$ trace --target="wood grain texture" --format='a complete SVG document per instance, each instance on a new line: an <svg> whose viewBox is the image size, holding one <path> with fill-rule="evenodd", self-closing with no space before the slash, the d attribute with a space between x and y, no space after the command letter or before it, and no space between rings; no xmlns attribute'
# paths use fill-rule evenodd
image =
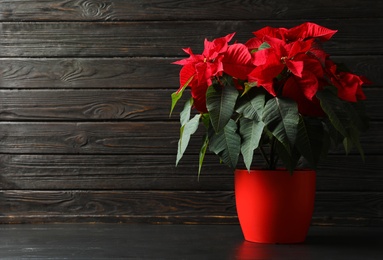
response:
<svg viewBox="0 0 383 260"><path fill-rule="evenodd" d="M174 123L148 122L97 122L93 123L87 122L65 122L61 123L57 122L48 123L12 122L0 122L0 134L2 144L0 148L0 152L15 153L75 153L107 154L111 153L136 154L151 154L155 153L166 154L172 153L176 151L177 143L175 136L179 133L179 129Z"/></svg>
<svg viewBox="0 0 383 260"><path fill-rule="evenodd" d="M20 155L16 154L0 155L0 166L1 170L0 183L0 189L43 190L138 190L216 190L233 191L233 170L219 163L216 157L209 153L206 157L200 178L197 177L198 166L196 162L197 155L185 155L179 166L175 167L175 155L57 155ZM379 155L367 155L364 163L359 156L332 155L321 163L317 171L317 191L382 191L383 176L380 171L383 167L383 157ZM257 154L253 166L260 168L264 163Z"/></svg>
<svg viewBox="0 0 383 260"><path fill-rule="evenodd" d="M115 88L132 89L177 89L179 81L178 76L181 67L171 63L181 58L150 58L144 57L122 58L107 58L0 58L0 71L1 79L0 89L57 89L61 88L70 89L111 89ZM343 63L355 73L368 77L373 84L372 86L383 86L383 65L381 61L382 57L378 55L372 56L333 56L334 61Z"/></svg>
<svg viewBox="0 0 383 260"><path fill-rule="evenodd" d="M178 83L178 74L181 66L170 64L176 60L175 58L147 58L143 57L123 58L80 58L42 58L38 59L26 58L0 58L0 71L1 79L0 89L55 89L59 88L74 89L117 89L121 88L138 89L151 89L172 87L176 88ZM375 64L373 60L367 64ZM373 71L370 71L369 75L374 75Z"/></svg>
<svg viewBox="0 0 383 260"><path fill-rule="evenodd" d="M318 193L317 192L313 217L313 224L337 225L341 224L346 225L380 226L383 224L382 211L383 207L381 199L383 195L379 192L340 192L342 193L334 192L335 193L328 192L325 193Z"/></svg>
<svg viewBox="0 0 383 260"><path fill-rule="evenodd" d="M130 89L126 90L122 89L79 89L74 90L64 89L22 90L0 90L0 95L3 100L0 104L0 120L7 120L11 121L15 120L42 121L66 121L70 120L77 121L83 120L92 121L99 120L160 121L178 120L180 111L182 110L184 101L191 96L186 94L176 107L171 118L169 115L169 109L171 100L170 95L176 88L172 90L167 89L145 90ZM366 104L368 113L371 119L376 120L383 120L383 116L381 112L383 109L383 92L376 88L367 88L365 91L367 98Z"/></svg>
<svg viewBox="0 0 383 260"><path fill-rule="evenodd" d="M70 22L36 22L26 23L12 22L2 23L0 29L0 56L5 57L101 57L109 56L117 57L130 57L143 56L160 57L177 56L184 55L182 48L193 46L195 53L202 52L204 38L210 39L223 36L233 32L237 32L235 39L241 42L245 42L252 36L252 32L265 26L284 27L289 27L301 24L296 21L257 21L176 21L130 22L110 22L106 23L98 22L89 23L81 22L76 23ZM379 31L383 24L383 19L367 20L330 20L321 20L321 25L339 30L335 37L325 45L325 49L333 55L383 55L382 41L383 35L369 32Z"/></svg>
<svg viewBox="0 0 383 260"><path fill-rule="evenodd" d="M4 210L0 215L0 223L37 223L42 221L59 222L95 222L129 223L133 222L158 223L209 223L237 223L234 193L230 191L78 191L74 190L62 191L19 191L9 190L0 192L0 207ZM357 225L383 225L382 217L383 193L379 192L318 192L316 196L315 209L312 221L318 225L323 223L334 225L350 224Z"/></svg>
<svg viewBox="0 0 383 260"><path fill-rule="evenodd" d="M5 99L0 105L0 119L13 120L43 120L47 121L52 120L100 120L104 119L111 120L117 119L132 120L164 120L169 118L169 106L164 104L164 100L170 100L170 91L156 90L157 91L137 90L116 90L112 89L106 90L98 89L100 90L63 90L3 91L0 90L0 95Z"/></svg>
<svg viewBox="0 0 383 260"><path fill-rule="evenodd" d="M174 1L152 0L131 1L121 0L38 0L34 1L16 0L4 0L0 6L0 20L10 21L14 20L29 21L52 21L62 20L66 21L93 20L107 21L112 20L174 20L239 19L270 19L270 17L274 19L325 19L329 17L340 18L381 18L382 2L373 0L366 0L362 2L357 0L340 0L336 1L326 0L319 1L313 0L298 0L292 1L270 0L266 1L262 0L248 1L238 0L234 1L200 0L178 0Z"/></svg>
<svg viewBox="0 0 383 260"><path fill-rule="evenodd" d="M13 219L17 221L18 216L27 216L24 218L28 223L28 219L35 221L39 219L49 218L53 221L65 218L69 221L79 221L92 219L123 222L124 220L138 222L145 221L153 221L152 218L163 221L179 221L198 222L199 218L213 221L222 218L235 219L234 213L235 209L232 192L209 191L205 192L191 191L178 191L174 192L170 191L15 191L9 190L0 192L0 204L5 213L0 215L0 221L5 222Z"/></svg>
<svg viewBox="0 0 383 260"><path fill-rule="evenodd" d="M178 75L180 67L170 63L187 56L181 49L190 46L196 54L202 52L204 38L212 39L236 31L235 40L243 42L252 36L251 32L265 26L290 27L305 21L312 21L339 31L332 40L324 45L334 60L344 63L356 73L367 76L374 84L365 88L367 97L367 110L371 118L371 129L360 139L367 155L364 164L355 151L346 157L341 149L332 151L329 160L323 162L318 169L318 192L313 225L383 225L382 217L383 127L382 107L383 89L383 35L379 33L383 26L382 1L332 0L291 0L220 1L106 0L3 0L0 5L0 223L94 222L201 223L237 223L233 192L233 173L209 153L199 181L197 177L197 163L202 131L192 138L190 148L178 167L174 167L179 133L178 115L169 118L170 94L178 88Z"/></svg>
<svg viewBox="0 0 383 260"><path fill-rule="evenodd" d="M86 223L82 224L74 223L56 224L0 225L0 258L5 259L160 259L281 259L287 260L306 259L329 259L333 260L356 259L370 260L383 259L383 243L382 236L383 228L369 227L338 227L330 226L310 227L305 243L297 245L263 244L245 242L239 225L156 225L134 224L100 224Z"/></svg>
<svg viewBox="0 0 383 260"><path fill-rule="evenodd" d="M168 122L123 122L28 122L0 122L0 139L2 143L0 147L0 153L33 153L60 154L64 153L75 154L175 154L179 137L179 123L170 121ZM380 154L383 146L383 133L381 130L383 126L383 122L373 122L370 127L368 134L361 136L361 142L366 154ZM187 153L198 154L202 145L203 127L200 127L201 131L192 137ZM341 149L338 153L344 153Z"/></svg>

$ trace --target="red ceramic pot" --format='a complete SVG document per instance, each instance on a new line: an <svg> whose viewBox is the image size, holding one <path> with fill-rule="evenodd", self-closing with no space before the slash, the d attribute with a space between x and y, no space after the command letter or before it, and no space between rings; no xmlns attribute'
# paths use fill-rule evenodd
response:
<svg viewBox="0 0 383 260"><path fill-rule="evenodd" d="M292 174L285 170L253 170L249 171L236 169L235 172L235 193L237 212L239 220L245 240L252 242L267 243L302 243L305 239L311 222L314 206L316 179L315 171L311 170L297 170Z"/></svg>

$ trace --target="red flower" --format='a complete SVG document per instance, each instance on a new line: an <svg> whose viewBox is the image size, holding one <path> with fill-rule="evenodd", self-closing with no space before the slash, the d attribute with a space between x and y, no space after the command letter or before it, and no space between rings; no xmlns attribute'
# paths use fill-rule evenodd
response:
<svg viewBox="0 0 383 260"><path fill-rule="evenodd" d="M313 38L315 38L321 41L326 41L330 39L338 30L332 30L318 25L314 23L307 22L294 27L289 29L283 28L276 28L268 26L261 29L253 33L257 38L263 40L266 36L274 38L280 39L286 42L301 41Z"/></svg>
<svg viewBox="0 0 383 260"><path fill-rule="evenodd" d="M207 89L212 83L212 78L216 76L221 76L223 72L223 63L222 65L223 54L228 50L228 42L234 37L234 32L224 37L218 38L211 42L206 39L205 38L203 55L194 55L190 48L183 49L190 57L172 63L184 66L183 67L180 72L180 87L178 91L180 91L187 82L192 78L191 82L187 85L191 87L191 93L194 100L194 105L197 110L201 112L207 112L206 105L206 93Z"/></svg>
<svg viewBox="0 0 383 260"><path fill-rule="evenodd" d="M228 74L237 79L246 80L248 75L255 67L252 62L252 57L248 49L245 45L237 43L229 46L222 60L224 72Z"/></svg>
<svg viewBox="0 0 383 260"><path fill-rule="evenodd" d="M275 28L273 27L267 26L253 33L256 37L257 38L262 40L263 41L265 36L284 40L285 40L285 36L288 31L286 28Z"/></svg>
<svg viewBox="0 0 383 260"><path fill-rule="evenodd" d="M316 78L308 75L305 80L301 80L297 77L290 77L286 82L283 89L283 96L293 99L297 104L299 113L305 116L320 117L326 116L321 107L318 99L314 95L310 98L307 97L307 92L312 93L317 91L317 88L310 88L310 84L318 86L318 82ZM309 73L310 72L305 72L304 74Z"/></svg>
<svg viewBox="0 0 383 260"><path fill-rule="evenodd" d="M249 40L245 44L237 43L229 45L229 41L234 37L234 33L209 41L205 38L203 54L195 55L190 48L183 49L190 57L175 62L173 63L183 66L180 72L180 87L178 91L182 90L187 83L191 90L191 94L194 100L194 108L203 113L207 112L206 103L206 92L215 77L220 77L225 73L232 76L239 90L244 86L240 85L242 81L255 82L258 87L263 87L271 96L281 96L291 98L297 102L299 111L302 115L315 116L324 116L323 111L316 96L317 91L330 84L334 85L338 90L338 97L344 100L354 102L366 98L362 90L362 85L369 82L366 78L344 71L339 71L335 63L330 60L328 54L320 47L320 42L329 40L337 31L326 28L313 23L307 22L290 29L282 28L265 27L252 33L256 36Z"/></svg>
<svg viewBox="0 0 383 260"><path fill-rule="evenodd" d="M365 95L362 89L362 85L370 83L365 77L360 76L350 73L351 72L338 71L336 64L330 60L325 63L328 69L331 82L338 90L338 97L344 100L351 102L357 102L358 100L362 100L366 99Z"/></svg>
<svg viewBox="0 0 383 260"><path fill-rule="evenodd" d="M254 64L258 66L249 74L249 81L256 81L259 86L263 86L271 95L276 96L277 94L274 88L274 79L286 68L294 75L300 78L302 77L304 68L304 61L307 59L313 59L306 54L306 53L311 47L313 41L299 41L288 44L282 40L265 36L265 40L270 46L270 48L265 49L255 52L255 59Z"/></svg>
<svg viewBox="0 0 383 260"><path fill-rule="evenodd" d="M314 23L307 22L302 24L295 27L291 28L287 31L285 36L288 41L292 41L305 40L313 38L317 39L321 41L327 41L338 31L336 30L332 30L318 25Z"/></svg>
<svg viewBox="0 0 383 260"><path fill-rule="evenodd" d="M319 102L315 96L318 90L322 89L323 86L327 85L323 77L324 73L320 62L316 59L305 54L303 54L296 56L296 60L302 60L304 69L302 72L302 76L298 76L293 74L290 75L284 84L282 94L285 97L291 98L297 102L299 112L303 115L312 116L323 116L324 113L320 106Z"/></svg>
<svg viewBox="0 0 383 260"><path fill-rule="evenodd" d="M253 33L256 37L248 41L247 45L256 50L254 54L254 63L257 67L249 74L248 80L257 82L258 86L262 86L273 96L281 95L292 99L296 101L298 105L298 109L301 114L311 116L323 116L324 113L320 106L319 102L315 96L318 90L326 85L324 77L324 65L328 56L317 43L317 41L327 41L338 31L329 29L312 23L305 23L290 29L266 27ZM270 47L261 50L257 50L265 41Z"/></svg>

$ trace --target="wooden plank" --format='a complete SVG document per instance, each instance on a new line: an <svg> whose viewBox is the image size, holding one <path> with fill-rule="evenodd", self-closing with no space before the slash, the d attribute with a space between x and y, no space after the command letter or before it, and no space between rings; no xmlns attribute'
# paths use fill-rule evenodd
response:
<svg viewBox="0 0 383 260"><path fill-rule="evenodd" d="M176 154L176 152L179 135L179 122L130 122L122 121L120 122L18 122L0 122L0 136L2 144L0 147L0 153L30 153L37 154L41 153L54 154L61 154L65 153L74 154ZM383 122L372 122L368 133L361 136L361 142L366 154L381 154L383 145L383 133L381 130L383 126ZM199 127L201 132L192 137L188 150L189 154L198 154L200 149L203 132L203 127ZM343 150L333 152L344 154Z"/></svg>
<svg viewBox="0 0 383 260"><path fill-rule="evenodd" d="M0 91L0 119L11 120L42 120L46 121L57 120L101 120L105 119L112 120L118 119L133 120L163 120L169 118L169 111L171 100L170 95L172 91L164 90L157 90L153 91L143 90L99 90L38 90L28 91L22 90Z"/></svg>
<svg viewBox="0 0 383 260"><path fill-rule="evenodd" d="M59 88L80 89L85 89L136 88L140 89L177 87L178 83L178 77L180 66L171 64L176 58L147 58L143 57L137 58L131 58L49 58L51 59L43 58L39 59L33 58L0 58L0 74L2 77L0 89L38 89L45 88L54 89Z"/></svg>
<svg viewBox="0 0 383 260"><path fill-rule="evenodd" d="M89 23L85 22L38 22L28 23L10 22L2 23L0 29L0 56L5 57L101 57L109 56L120 57L152 56L156 57L179 56L184 55L182 48L192 47L196 54L202 51L204 38L210 39L223 36L229 33L237 32L235 40L245 42L252 36L251 32L265 26L284 27L291 27L300 23L293 21L260 21L164 21L142 22L112 22L108 23L96 22ZM370 32L378 32L383 24L383 19L343 20L335 20L327 19L321 25L340 30L331 42L326 43L325 48L332 55L383 55L382 35Z"/></svg>
<svg viewBox="0 0 383 260"><path fill-rule="evenodd" d="M374 260L383 258L383 245L382 238L383 227L310 227L305 243L294 245L268 244L252 243L245 241L239 225L164 225L116 224L77 224L21 225L0 225L0 232L4 235L0 237L1 250L0 255L1 259L181 259L282 259L286 260L303 259L330 259L334 260L355 259Z"/></svg>
<svg viewBox="0 0 383 260"><path fill-rule="evenodd" d="M176 151L177 143L175 137L179 132L179 127L170 122L165 124L156 122L151 123L145 122L101 122L93 123L57 122L47 123L41 122L37 123L27 122L0 122L0 135L3 143L0 147L0 152L13 153L52 153L56 154L73 153L107 154L111 152L113 153L134 154L154 154L152 153L167 154L172 153Z"/></svg>
<svg viewBox="0 0 383 260"><path fill-rule="evenodd" d="M0 258L5 259L242 259L282 259L286 260L305 259L330 259L334 260L355 259L372 260L383 259L383 252L382 227L341 227L313 226L309 229L306 241L302 244L292 245L249 243L245 241L239 225L165 225L131 224L64 224L0 225L1 234L0 241Z"/></svg>
<svg viewBox="0 0 383 260"><path fill-rule="evenodd" d="M197 177L197 155L186 155L177 167L175 167L175 155L43 155L24 155L0 154L0 189L25 190L103 190L198 190L233 190L233 170L219 163L217 157L211 154L206 155L200 178ZM329 159L322 162L317 171L317 191L383 191L382 183L383 155L367 155L364 163L359 156L351 156L332 155ZM253 167L261 168L264 163L259 156L255 156Z"/></svg>
<svg viewBox="0 0 383 260"><path fill-rule="evenodd" d="M362 160L360 156L354 155L345 156L339 155L331 155L320 163L317 170L317 190L320 191L383 191L382 182L383 184L383 162L381 157L381 153L378 155L366 155L365 161Z"/></svg>
<svg viewBox="0 0 383 260"><path fill-rule="evenodd" d="M237 249L243 242L243 237L239 225L164 225L120 224L59 224L15 225L0 225L0 259L117 259L121 260L144 259L232 259ZM359 236L367 233L352 229L337 229L325 234L332 236L343 231L349 233L353 231L354 236L348 235L353 244L363 239ZM299 247L299 251L306 252L309 248L310 254L325 256L326 252L322 247L314 247L309 245L305 247ZM355 245L351 251L348 247L344 247L336 253L343 256L355 256ZM310 236L315 237L323 237L327 228L317 227L321 230L310 230ZM377 230L367 229L368 234L370 239L374 239ZM274 250L271 256L285 254L283 247L279 250ZM380 248L374 245L369 249ZM286 250L296 250L290 247ZM330 245L328 251L332 252ZM369 258L364 254L364 259ZM332 259L340 259L332 257Z"/></svg>
<svg viewBox="0 0 383 260"><path fill-rule="evenodd" d="M146 89L169 88L177 89L179 80L178 76L181 66L170 64L179 58L160 58L134 57L132 58L24 58L0 58L0 74L2 78L0 89L39 89L43 88L56 89L60 88L79 89L110 89L129 88ZM343 63L356 73L367 77L373 82L373 86L383 86L383 71L382 56L375 55L373 56L331 56L335 61Z"/></svg>
<svg viewBox="0 0 383 260"><path fill-rule="evenodd" d="M7 155L1 154L0 159L1 174L0 179L0 189L35 189L50 190L54 189L111 190L129 189L134 190L159 190L163 189L174 190L191 190L196 189L207 190L232 189L232 170L220 164L216 157L211 156L205 161L203 179L199 182L197 176L196 156L185 156L185 160L177 167L175 167L175 155L157 155L153 154L147 155Z"/></svg>
<svg viewBox="0 0 383 260"><path fill-rule="evenodd" d="M0 192L0 207L2 211L0 218L0 223L38 223L61 222L71 223L78 222L103 222L122 223L142 222L151 223L213 223L218 224L237 223L234 194L232 191L105 191L31 191L8 190ZM383 226L382 216L383 192L318 192L316 196L315 208L312 222L317 225L321 224L332 225L342 224Z"/></svg>
<svg viewBox="0 0 383 260"><path fill-rule="evenodd" d="M204 20L208 19L212 19L212 10L215 19L263 19L305 19L348 18L381 18L381 14L379 10L383 10L383 6L380 1L370 0L364 0L363 2L356 0L321 1L311 0L307 0L303 3L298 1L279 1L275 0L263 1L222 1L218 2L213 0L201 1L186 0L179 1L145 0L137 1L115 0L102 1L94 0L68 0L64 1L44 0L31 1L19 0L3 0L0 9L0 20L11 21L19 20L24 21L36 20L45 21L69 20L73 21L88 20L185 20L185 12L193 15L186 18L191 20L200 19Z"/></svg>
<svg viewBox="0 0 383 260"><path fill-rule="evenodd" d="M364 101L366 108L366 112L367 114L370 118L370 120L383 120L381 111L383 103L382 101L383 99L383 89L380 87L373 87L371 88L365 88L364 91L366 96L366 100Z"/></svg>
<svg viewBox="0 0 383 260"><path fill-rule="evenodd" d="M203 219L216 221L220 219L234 219L235 207L233 204L233 196L232 192L224 192L214 191L202 192L194 191L190 192L178 191L68 191L9 191L0 191L0 207L2 210L0 217L0 223L12 223L19 222L21 218L27 222L43 222L60 221L71 222L94 221L121 222L125 221L144 222L159 222L163 221L168 222L196 222Z"/></svg>
<svg viewBox="0 0 383 260"><path fill-rule="evenodd" d="M383 222L382 213L383 203L382 196L383 194L379 192L351 192L321 192L316 194L316 200L314 209L313 220L313 225L343 225L348 226L352 225L367 226L382 226Z"/></svg>
<svg viewBox="0 0 383 260"><path fill-rule="evenodd" d="M81 90L67 90L63 89L55 90L48 89L40 90L0 90L0 120L59 121L78 120L128 120L165 121L169 120L169 115L171 99L170 94L177 89L172 90L166 89L143 90L104 89L90 90L92 89ZM365 92L367 96L366 104L367 112L371 119L376 120L383 120L383 116L381 112L383 109L383 90L376 88L366 88ZM174 121L178 120L179 114L183 107L183 103L189 95L186 95L178 104L170 119Z"/></svg>

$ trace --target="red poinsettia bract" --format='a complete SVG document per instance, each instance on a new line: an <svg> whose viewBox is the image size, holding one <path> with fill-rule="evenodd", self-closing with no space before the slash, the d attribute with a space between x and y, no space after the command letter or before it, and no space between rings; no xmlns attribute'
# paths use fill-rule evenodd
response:
<svg viewBox="0 0 383 260"><path fill-rule="evenodd" d="M365 97L360 87L367 82L362 77L346 72L338 72L335 64L329 62L329 56L320 48L319 43L329 40L337 31L328 29L313 23L305 23L290 29L266 27L254 32L255 38L248 43L254 46L260 43L266 43L269 47L261 50L257 50L254 55L254 63L256 67L248 76L249 81L254 82L266 89L273 96L282 96L290 98L296 101L298 105L299 112L304 115L313 116L323 116L324 114L315 95L317 91L328 85L332 84L338 88L338 96L347 101L356 101Z"/></svg>
<svg viewBox="0 0 383 260"><path fill-rule="evenodd" d="M173 63L183 66L180 72L180 85L179 92L188 82L194 102L194 107L202 113L207 112L206 103L206 91L212 85L213 79L221 76L225 73L236 79L251 82L253 86L263 87L270 95L290 98L296 101L300 114L310 116L323 116L324 113L316 96L316 92L331 84L337 88L339 98L352 102L365 99L361 86L369 82L365 78L348 72L339 71L336 64L330 60L329 55L321 48L320 43L329 40L338 31L326 28L313 23L308 22L289 29L283 28L275 28L268 26L254 32L254 36L244 44L239 43L229 44L235 33L209 41L205 38L203 54L194 54L190 48L183 49L190 57L175 62Z"/></svg>
<svg viewBox="0 0 383 260"><path fill-rule="evenodd" d="M191 57L174 62L174 64L182 65L183 67L180 72L180 91L185 84L191 79L189 85L191 88L191 93L194 100L194 105L197 110L203 112L207 112L206 107L206 93L207 89L212 83L212 78L216 76L221 76L223 72L223 63L222 65L223 54L228 50L228 42L234 37L234 32L224 37L218 38L210 42L206 38L204 44L204 52L200 55L194 54L190 48L182 49Z"/></svg>

